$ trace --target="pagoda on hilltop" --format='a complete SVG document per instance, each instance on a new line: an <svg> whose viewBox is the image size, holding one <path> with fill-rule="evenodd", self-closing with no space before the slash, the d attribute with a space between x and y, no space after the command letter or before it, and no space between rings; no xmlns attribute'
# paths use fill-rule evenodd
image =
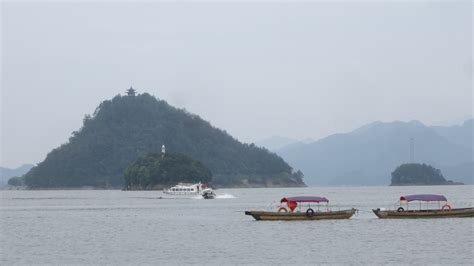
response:
<svg viewBox="0 0 474 266"><path fill-rule="evenodd" d="M126 92L128 96L132 96L130 97L136 96L137 91L134 89L132 88L134 87L130 87Z"/></svg>

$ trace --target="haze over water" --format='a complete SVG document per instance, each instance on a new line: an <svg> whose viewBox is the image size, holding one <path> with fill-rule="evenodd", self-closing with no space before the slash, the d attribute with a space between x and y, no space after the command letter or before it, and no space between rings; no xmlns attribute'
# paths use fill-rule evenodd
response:
<svg viewBox="0 0 474 266"><path fill-rule="evenodd" d="M371 208L395 206L399 195L417 193L437 193L446 195L453 207L474 206L474 186L432 186L428 187L349 187L246 189L224 189L215 191L222 197L213 200L174 198L158 199L165 196L159 191L139 191L127 192L115 190L51 191L0 191L0 235L2 243L0 250L0 264L159 264L163 265L190 264L289 264L297 265L326 263L331 264L472 264L474 259L474 220L470 218L392 220L380 220L371 212ZM252 217L243 215L245 210L256 209L266 209L283 197L293 195L315 195L328 197L333 210L355 207L361 211L350 220L276 222L254 221Z"/></svg>

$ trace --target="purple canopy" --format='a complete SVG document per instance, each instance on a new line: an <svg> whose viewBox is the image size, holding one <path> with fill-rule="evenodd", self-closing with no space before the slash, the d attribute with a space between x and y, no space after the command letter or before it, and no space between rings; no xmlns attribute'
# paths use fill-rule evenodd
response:
<svg viewBox="0 0 474 266"><path fill-rule="evenodd" d="M428 194L419 194L417 195L410 195L402 196L400 197L400 201L409 201L407 202L414 201L447 201L447 199L446 197L442 195Z"/></svg>
<svg viewBox="0 0 474 266"><path fill-rule="evenodd" d="M298 196L296 197L286 197L282 199L281 198L281 203L286 202L291 202L289 201L298 202L318 202L316 203L323 202L329 202L329 200L328 199L324 197L310 196Z"/></svg>

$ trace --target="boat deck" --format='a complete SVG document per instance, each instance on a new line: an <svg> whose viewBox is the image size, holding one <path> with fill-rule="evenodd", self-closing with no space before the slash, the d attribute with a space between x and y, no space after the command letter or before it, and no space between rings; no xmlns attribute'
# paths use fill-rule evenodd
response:
<svg viewBox="0 0 474 266"><path fill-rule="evenodd" d="M306 214L306 212L279 212L257 211L246 211L245 214L253 217L257 220L283 220L287 221L296 220L316 220L339 219L348 219L354 215L357 210L355 209L350 209L348 210L334 211L316 212L311 216Z"/></svg>
<svg viewBox="0 0 474 266"><path fill-rule="evenodd" d="M436 209L438 210L409 210L400 212L391 210L385 211L378 209L373 210L376 216L382 219L392 219L415 218L439 218L462 217L474 217L474 208L456 208L458 209L444 210Z"/></svg>

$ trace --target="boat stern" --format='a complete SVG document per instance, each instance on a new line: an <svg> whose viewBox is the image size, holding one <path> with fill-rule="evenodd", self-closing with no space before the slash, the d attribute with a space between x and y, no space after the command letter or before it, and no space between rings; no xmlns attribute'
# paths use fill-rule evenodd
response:
<svg viewBox="0 0 474 266"><path fill-rule="evenodd" d="M387 216L387 212L383 210L382 210L379 208L375 209L372 210L377 217L380 218L385 218Z"/></svg>
<svg viewBox="0 0 474 266"><path fill-rule="evenodd" d="M261 219L260 215L256 214L255 212L249 211L245 211L245 215L249 215L251 216L256 220L261 220Z"/></svg>

